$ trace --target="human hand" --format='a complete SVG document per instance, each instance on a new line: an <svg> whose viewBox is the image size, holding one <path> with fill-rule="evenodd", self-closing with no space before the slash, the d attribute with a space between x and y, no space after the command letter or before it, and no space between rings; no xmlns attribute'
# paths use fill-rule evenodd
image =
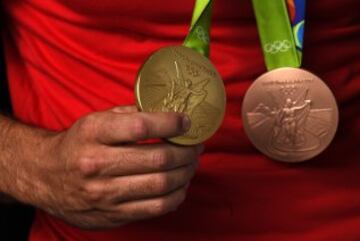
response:
<svg viewBox="0 0 360 241"><path fill-rule="evenodd" d="M190 127L189 119L182 114L172 113L149 113L137 112L136 107L118 107L110 110L91 114L79 120L69 130L50 136L44 145L39 159L28 174L30 183L34 186L34 195L25 201L42 209L58 217L75 226L88 229L109 228L138 220L150 218L165 214L176 209L185 200L186 190L197 166L199 154L202 150L202 146L178 146L166 143L146 144L140 144L136 142L154 138L167 138L177 136L186 132Z"/></svg>

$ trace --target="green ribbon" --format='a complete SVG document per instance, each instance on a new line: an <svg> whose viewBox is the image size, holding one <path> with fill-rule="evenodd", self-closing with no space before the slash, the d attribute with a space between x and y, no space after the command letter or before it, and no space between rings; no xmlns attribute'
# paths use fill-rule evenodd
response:
<svg viewBox="0 0 360 241"><path fill-rule="evenodd" d="M212 10L212 0L196 0L193 13L190 30L183 44L185 46L191 48L208 57L210 48L210 30Z"/></svg>
<svg viewBox="0 0 360 241"><path fill-rule="evenodd" d="M285 0L252 0L256 18L258 30L259 33L264 56L267 69L270 70L282 67L295 67L297 68L301 66L301 58L302 60L301 52L296 49L296 44L289 17L287 7Z"/></svg>

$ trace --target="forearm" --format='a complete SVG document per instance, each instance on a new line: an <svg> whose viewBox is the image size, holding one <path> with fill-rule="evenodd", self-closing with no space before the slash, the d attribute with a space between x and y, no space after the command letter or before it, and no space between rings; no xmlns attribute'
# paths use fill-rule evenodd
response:
<svg viewBox="0 0 360 241"><path fill-rule="evenodd" d="M46 131L34 128L20 123L14 120L12 120L0 114L0 202L7 203L17 200L26 201L30 200L29 193L35 193L34 190L29 190L29 180L33 180L25 170L31 170L32 162L37 161L42 147L42 141L48 133Z"/></svg>

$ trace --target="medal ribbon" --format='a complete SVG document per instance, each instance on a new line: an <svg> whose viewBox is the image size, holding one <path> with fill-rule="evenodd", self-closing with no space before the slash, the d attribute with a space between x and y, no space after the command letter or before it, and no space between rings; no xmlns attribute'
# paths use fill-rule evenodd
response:
<svg viewBox="0 0 360 241"><path fill-rule="evenodd" d="M267 69L270 70L282 67L295 67L297 68L301 66L303 45L305 13L305 4L306 0L252 0L256 18L258 30L260 37L263 52Z"/></svg>
<svg viewBox="0 0 360 241"><path fill-rule="evenodd" d="M210 27L211 23L212 5L213 0L196 0L193 13L190 30L183 44L185 46L191 48L208 57L209 56L210 42Z"/></svg>

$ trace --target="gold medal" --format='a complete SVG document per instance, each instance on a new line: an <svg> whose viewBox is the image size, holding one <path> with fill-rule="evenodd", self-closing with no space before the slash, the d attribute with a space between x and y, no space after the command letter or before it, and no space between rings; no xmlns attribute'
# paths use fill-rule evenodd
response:
<svg viewBox="0 0 360 241"><path fill-rule="evenodd" d="M242 116L245 130L247 134L254 146L266 155L273 159L286 162L299 162L311 159L322 152L331 142L336 132L338 124L338 108L333 94L323 81L313 74L307 71L296 68L285 67L276 69L266 73L258 78L248 90L243 101L242 112Z"/></svg>
<svg viewBox="0 0 360 241"><path fill-rule="evenodd" d="M218 72L209 60L205 57L192 49L182 46L174 46L160 49L148 58L139 71L135 87L135 91L138 108L142 111L149 112L173 112L186 113L189 117L191 121L191 127L189 131L182 136L170 138L169 141L177 144L186 145L192 145L202 143L214 134L221 124L224 116L226 100L223 82Z"/></svg>

